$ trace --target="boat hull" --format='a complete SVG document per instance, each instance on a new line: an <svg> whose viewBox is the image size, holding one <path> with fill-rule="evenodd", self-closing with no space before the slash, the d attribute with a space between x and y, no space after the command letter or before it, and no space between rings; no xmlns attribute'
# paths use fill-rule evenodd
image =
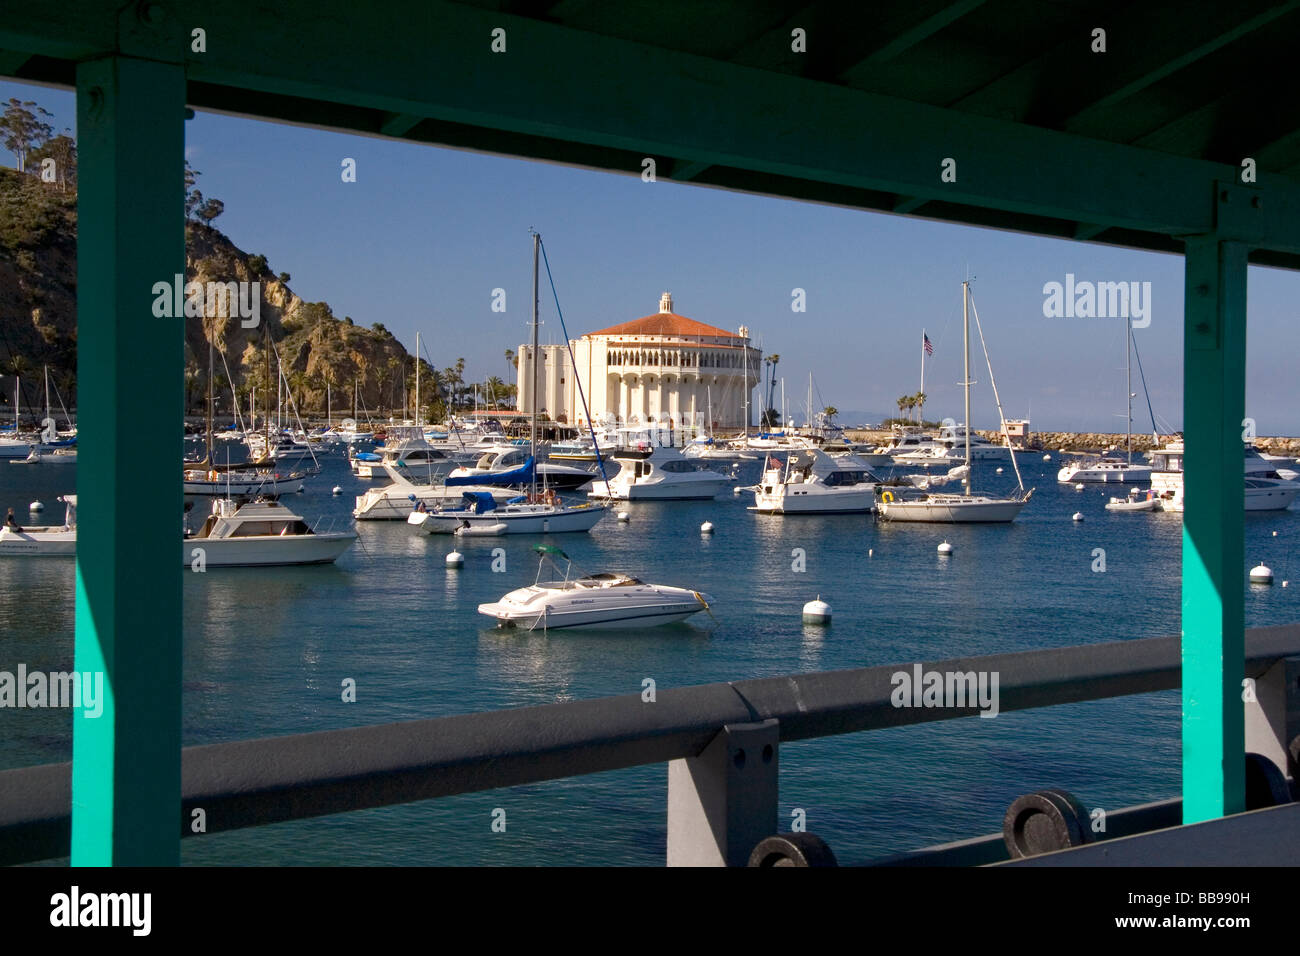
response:
<svg viewBox="0 0 1300 956"><path fill-rule="evenodd" d="M34 529L17 533L7 529L0 529L0 556L26 556L45 557L76 556L76 531Z"/></svg>
<svg viewBox="0 0 1300 956"><path fill-rule="evenodd" d="M408 522L431 534L455 534L462 529L472 531L492 528L491 535L565 533L590 531L604 516L605 509L598 506L583 506L552 511L543 509L511 510L510 505L480 514L464 511L409 513ZM504 529L496 528L497 525L505 525Z"/></svg>
<svg viewBox="0 0 1300 956"><path fill-rule="evenodd" d="M218 539L188 538L183 541L182 565L194 569L201 557L205 568L223 567L278 566L324 564L333 562L347 550L358 537L353 531L336 533L284 536L269 535Z"/></svg>
<svg viewBox="0 0 1300 956"><path fill-rule="evenodd" d="M1061 483L1126 483L1151 481L1152 475L1152 467L1137 465L1125 465L1121 467L1109 468L1102 468L1078 466L1067 466L1059 470L1057 480Z"/></svg>
<svg viewBox="0 0 1300 956"><path fill-rule="evenodd" d="M918 501L899 500L881 502L879 512L884 519L894 522L942 523L1011 523L1023 508L1026 502L1018 500L1002 499L981 499L972 502Z"/></svg>
<svg viewBox="0 0 1300 956"><path fill-rule="evenodd" d="M876 500L874 487L868 490L836 492L826 492L802 491L796 487L782 495L755 493L755 505L748 509L758 513L777 514L822 514L845 513L868 513L876 509Z"/></svg>
<svg viewBox="0 0 1300 956"><path fill-rule="evenodd" d="M591 498L634 501L641 500L711 500L732 483L729 478L719 477L696 480L628 484L612 480L608 483L598 480L592 482L592 490L587 494Z"/></svg>

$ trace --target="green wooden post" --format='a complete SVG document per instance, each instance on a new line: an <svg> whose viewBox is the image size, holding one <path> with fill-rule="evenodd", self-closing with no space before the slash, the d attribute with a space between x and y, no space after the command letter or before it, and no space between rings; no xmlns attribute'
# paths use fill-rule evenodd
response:
<svg viewBox="0 0 1300 956"><path fill-rule="evenodd" d="M1243 457L1247 276L1247 246L1207 236L1187 240L1185 258L1184 429L1186 444L1182 587L1183 753L1183 823L1191 823L1244 811L1244 713L1242 695L1244 660L1244 470Z"/></svg>
<svg viewBox="0 0 1300 956"><path fill-rule="evenodd" d="M76 594L76 670L104 672L105 702L100 717L74 712L71 858L74 865L174 865L179 861L180 761L182 490L180 480L157 480L182 459L183 318L154 317L152 287L185 272L183 196L185 77L182 65L111 56L77 65L78 161L78 338L79 512ZM138 438L144 428L156 433L149 455L139 455ZM147 520L141 520L140 502L148 498Z"/></svg>

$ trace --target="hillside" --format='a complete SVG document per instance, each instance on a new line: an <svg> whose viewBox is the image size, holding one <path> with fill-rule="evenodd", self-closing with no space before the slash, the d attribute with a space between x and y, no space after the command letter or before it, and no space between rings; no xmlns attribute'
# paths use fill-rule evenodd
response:
<svg viewBox="0 0 1300 956"><path fill-rule="evenodd" d="M407 350L378 323L368 329L335 316L326 302L305 302L288 286L288 275L276 275L263 257L247 253L211 225L187 220L187 282L260 282L260 327L245 330L238 319L215 320L219 353L214 363L218 406L227 415L234 396L246 412L250 388L257 387L258 407L266 391L265 334L270 334L301 412L324 410L328 382L336 409L351 409L355 382L360 404L372 413L403 407L403 383L409 387L415 369ZM42 403L40 381L42 366L49 365L52 380L70 409L74 407L76 374L76 195L33 177L0 167L0 374L24 377L23 412ZM199 409L206 393L208 353L202 317L185 319L187 412ZM12 399L11 384L0 390L8 407ZM229 367L231 381L227 381L222 352ZM424 362L422 377L433 371Z"/></svg>

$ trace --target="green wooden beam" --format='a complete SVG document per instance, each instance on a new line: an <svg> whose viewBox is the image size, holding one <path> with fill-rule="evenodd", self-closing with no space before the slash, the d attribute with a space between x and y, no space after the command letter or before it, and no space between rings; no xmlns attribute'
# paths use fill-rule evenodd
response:
<svg viewBox="0 0 1300 956"><path fill-rule="evenodd" d="M81 63L77 69L78 181L78 313L79 511L76 580L76 670L104 673L106 701L98 718L76 710L73 723L72 865L175 865L178 861L180 826L182 490L179 481L157 481L159 462L168 476L183 457L183 318L155 318L153 285L185 273L183 195L185 80L183 66L123 57L110 57ZM157 430L155 455L138 455L138 437L143 426ZM139 496L147 488L151 520L140 521Z"/></svg>
<svg viewBox="0 0 1300 956"><path fill-rule="evenodd" d="M299 15L265 19L260 1L231 0L215 6L192 0L168 0L173 24L202 24L208 35L205 53L179 47L201 95L191 94L191 105L203 107L207 95L225 111L276 117L274 103L316 102L316 124L374 133L389 115L408 115L519 138L521 156L532 142L567 142L591 150L587 166L637 172L608 164L610 156L687 156L710 165L710 185L764 191L755 181L816 184L941 201L945 219L961 222L997 221L1002 227L1059 236L1061 221L1097 223L1137 248L1167 248L1169 236L1203 235L1216 230L1212 183L1234 177L1235 167L908 101L479 8L436 0L396 0L378 7L359 6L347 0L323 0ZM19 5L0 22L0 46L53 58L117 51L118 24L93 0L65 0L54 13L44 5ZM1270 180L1257 248L1300 255L1300 183ZM492 30L506 29L507 52L492 53ZM957 181L940 180L943 159L957 160ZM160 43L154 59L170 59L178 48ZM150 48L145 35L134 39L133 56Z"/></svg>
<svg viewBox="0 0 1300 956"><path fill-rule="evenodd" d="M1210 236L1189 239L1186 244L1184 359L1185 509L1182 560L1183 772L1184 824L1244 811L1244 712L1242 694L1244 662L1244 526L1243 427L1245 391L1247 245Z"/></svg>

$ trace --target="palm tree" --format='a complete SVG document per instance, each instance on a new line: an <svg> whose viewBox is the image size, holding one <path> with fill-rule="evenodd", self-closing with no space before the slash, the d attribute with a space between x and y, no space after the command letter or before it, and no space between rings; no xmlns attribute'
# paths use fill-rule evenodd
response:
<svg viewBox="0 0 1300 956"><path fill-rule="evenodd" d="M823 411L828 424L832 422L834 418L839 413L837 408L833 406L827 406Z"/></svg>
<svg viewBox="0 0 1300 956"><path fill-rule="evenodd" d="M503 380L496 376L490 376L486 384L489 403L494 404L501 398L505 390L505 384Z"/></svg>
<svg viewBox="0 0 1300 956"><path fill-rule="evenodd" d="M775 369L781 358L780 353L773 353L763 360L771 367L769 382L769 392L766 405L769 412L772 408L772 405L776 380Z"/></svg>
<svg viewBox="0 0 1300 956"><path fill-rule="evenodd" d="M512 370L513 371L517 371L517 364L518 360L515 350L508 347L505 351L505 357Z"/></svg>
<svg viewBox="0 0 1300 956"><path fill-rule="evenodd" d="M927 394L923 392L919 392L914 396L919 410L918 415L918 423L923 423L923 411L924 405L928 398Z"/></svg>

